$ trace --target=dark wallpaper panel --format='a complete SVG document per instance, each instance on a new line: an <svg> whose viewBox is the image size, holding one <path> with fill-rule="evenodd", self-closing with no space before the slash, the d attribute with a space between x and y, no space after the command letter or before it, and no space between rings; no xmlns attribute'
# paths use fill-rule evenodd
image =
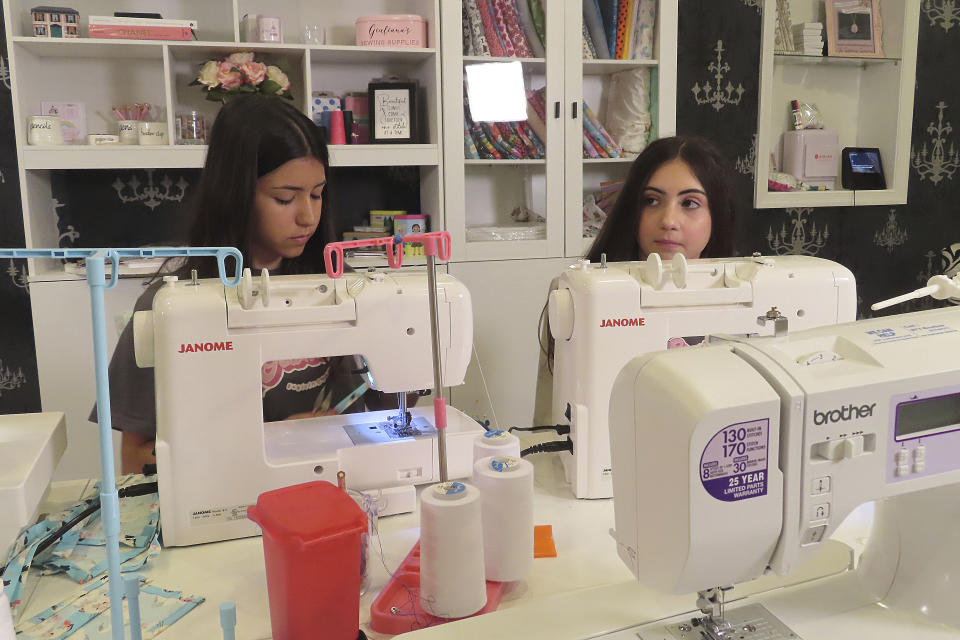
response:
<svg viewBox="0 0 960 640"><path fill-rule="evenodd" d="M960 126L956 135L933 129L939 126L946 128L954 107L960 124L960 82L944 82L944 69L960 65L960 28L960 10L951 22L933 20L921 11L913 133L916 166L911 168L907 205L892 206L776 209L753 209L752 200L759 71L761 19L758 0L681 0L678 42L678 133L702 135L714 140L737 168L737 252L742 255L757 251L766 254L806 254L836 260L851 269L857 278L860 317L870 317L869 304L924 285L930 276L949 269L960 244L960 222L956 207L960 176L954 177L958 160L949 149L960 149ZM932 307L936 302L927 299L890 309L888 313ZM945 149L934 152L938 135Z"/></svg>
<svg viewBox="0 0 960 640"><path fill-rule="evenodd" d="M960 66L960 15L937 19L921 13L913 133L913 156L907 205L893 206L754 210L752 204L760 48L760 0L680 0L677 132L712 138L736 167L736 248L741 255L756 251L766 254L800 253L838 260L856 274L861 316L868 316L870 303L922 286L931 275L957 268L960 256L960 85L953 70ZM185 213L197 171L159 169L151 171L63 171L54 176L52 205L59 213L62 246L130 245L175 240L188 221ZM40 410L29 295L23 281L23 261L0 264L0 307L3 311L0 344L0 413ZM369 208L415 210L420 199L416 171L404 168L356 169L337 171L335 202L342 230L360 222ZM23 233L9 88L5 77L6 52L0 15L0 246L23 246ZM926 308L936 304L928 299L896 308L890 312Z"/></svg>
<svg viewBox="0 0 960 640"><path fill-rule="evenodd" d="M0 260L0 326L2 330L0 341L0 410L1 414L40 411L40 401L29 292L26 286L25 260ZM23 247L24 241L16 148L14 137L11 97L3 16L0 11L0 247Z"/></svg>

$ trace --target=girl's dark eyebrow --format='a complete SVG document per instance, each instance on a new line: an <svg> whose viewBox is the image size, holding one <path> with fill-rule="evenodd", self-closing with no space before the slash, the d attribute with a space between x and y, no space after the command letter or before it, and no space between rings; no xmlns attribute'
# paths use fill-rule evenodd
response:
<svg viewBox="0 0 960 640"><path fill-rule="evenodd" d="M303 189L302 187L290 185L285 185L281 186L275 186L271 189L278 190L287 190L302 191ZM320 188L326 185L326 181L318 183L310 189L311 191L315 189Z"/></svg>
<svg viewBox="0 0 960 640"><path fill-rule="evenodd" d="M697 193L706 196L707 194L703 190L697 189L687 189L679 192L678 195L683 195L691 193ZM656 187L648 185L644 191L654 191L660 194L666 194L666 192Z"/></svg>

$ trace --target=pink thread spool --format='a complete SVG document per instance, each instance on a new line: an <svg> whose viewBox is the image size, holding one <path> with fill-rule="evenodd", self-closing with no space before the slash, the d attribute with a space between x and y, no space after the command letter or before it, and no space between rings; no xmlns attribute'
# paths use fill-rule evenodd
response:
<svg viewBox="0 0 960 640"><path fill-rule="evenodd" d="M344 115L342 111L338 110L331 111L330 120L330 125L331 129L330 136L330 140L331 144L338 145L346 144L346 140L344 124Z"/></svg>

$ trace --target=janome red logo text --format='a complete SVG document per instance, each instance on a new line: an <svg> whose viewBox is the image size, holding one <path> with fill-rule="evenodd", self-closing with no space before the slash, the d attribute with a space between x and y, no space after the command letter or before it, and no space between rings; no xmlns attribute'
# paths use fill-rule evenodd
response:
<svg viewBox="0 0 960 640"><path fill-rule="evenodd" d="M620 318L602 319L600 326L601 328L610 327L619 327L642 326L645 324L644 318L638 317L633 318Z"/></svg>
<svg viewBox="0 0 960 640"><path fill-rule="evenodd" d="M184 343L181 343L178 353L196 353L203 352L226 351L230 351L234 350L232 341L227 341L223 342Z"/></svg>

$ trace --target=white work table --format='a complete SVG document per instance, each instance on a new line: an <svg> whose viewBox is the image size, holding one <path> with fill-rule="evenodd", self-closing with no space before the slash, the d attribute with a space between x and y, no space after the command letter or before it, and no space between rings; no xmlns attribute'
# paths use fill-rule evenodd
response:
<svg viewBox="0 0 960 640"><path fill-rule="evenodd" d="M536 559L527 580L509 585L497 613L490 616L490 623L499 620L501 634L508 634L515 623L531 614L548 623L555 605L569 598L586 603L595 600L599 603L598 613L607 612L604 624L608 631L652 619L649 615L673 615L694 609L694 597L661 595L636 585L629 570L619 561L609 530L614 521L612 500L575 500L564 482L558 454L532 455L536 468L534 524L552 524L558 557ZM271 637L264 563L261 539L256 537L188 547L165 548L139 572L159 586L203 597L207 600L163 633L162 638L220 638L218 605L226 600L237 603L237 640L259 640ZM419 538L418 514L411 513L379 519L379 547L375 541L371 563L371 590L360 599L360 627L372 639L391 637L369 629L369 605L388 579L387 569L394 570ZM73 593L78 586L64 576L32 577L27 584L25 616L33 615ZM785 583L789 584L843 571L850 563L850 547L833 541L806 567L799 570ZM65 482L53 484L47 503L64 504L74 502L85 486L84 482ZM784 584L784 579L765 577L734 590L734 597ZM427 631L428 637L443 637L444 626ZM576 632L576 626L568 628L563 637ZM382 561L376 556L382 548ZM615 613L611 607L622 605ZM636 600L636 609L629 605Z"/></svg>

